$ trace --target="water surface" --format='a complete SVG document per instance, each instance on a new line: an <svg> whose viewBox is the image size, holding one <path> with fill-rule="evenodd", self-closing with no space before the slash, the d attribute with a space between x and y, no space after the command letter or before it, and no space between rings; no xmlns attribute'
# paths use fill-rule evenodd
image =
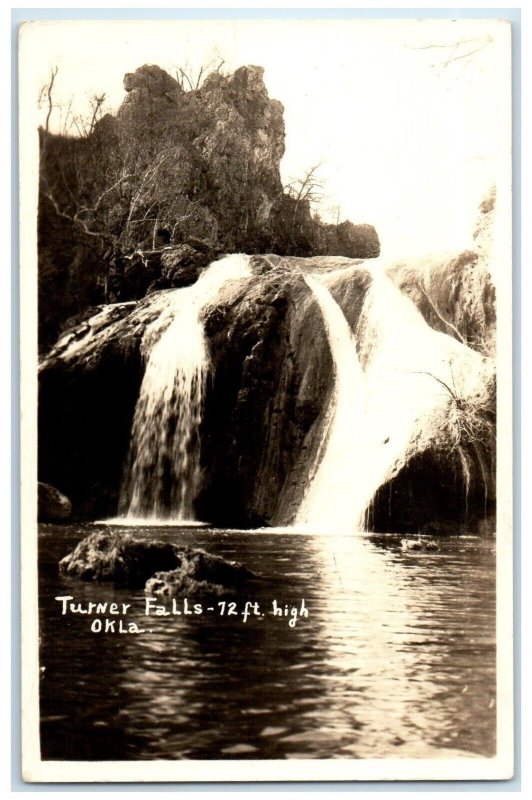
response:
<svg viewBox="0 0 532 800"><path fill-rule="evenodd" d="M469 536L440 539L436 551L405 550L400 535L334 536L158 527L148 533L156 538L204 547L210 552L239 560L261 577L250 597L265 615L242 620L246 595L233 598L239 614L223 617L215 603L200 616L144 617L144 593L59 576L57 563L76 543L99 526L41 525L40 530L41 713L42 756L46 759L100 760L264 758L339 758L489 756L495 753L495 540L490 537ZM142 634L90 633L91 617L61 613L60 595L71 595L78 601L131 603L127 619L146 631ZM310 614L289 625L290 618L272 615L272 602L300 608L302 599Z"/></svg>

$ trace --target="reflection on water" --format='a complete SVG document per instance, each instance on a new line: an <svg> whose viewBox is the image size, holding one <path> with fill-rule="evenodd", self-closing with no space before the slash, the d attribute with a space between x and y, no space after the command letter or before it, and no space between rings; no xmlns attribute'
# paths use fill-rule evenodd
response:
<svg viewBox="0 0 532 800"><path fill-rule="evenodd" d="M113 759L328 758L423 757L495 754L495 601L494 540L474 536L441 540L438 551L403 551L398 535L335 537L263 532L157 529L155 537L204 547L213 553L240 560L262 577L251 598L265 613L263 617L219 616L216 612L193 616L145 617L143 593L59 577L56 562L95 526L43 526L41 530L41 700L43 758L55 759ZM77 601L111 601L132 603L127 618L147 630L142 634L91 634L88 616L62 614L56 595L73 595ZM297 619L295 626L270 613L273 602L299 606L303 598L310 616ZM240 610L245 598L236 598Z"/></svg>

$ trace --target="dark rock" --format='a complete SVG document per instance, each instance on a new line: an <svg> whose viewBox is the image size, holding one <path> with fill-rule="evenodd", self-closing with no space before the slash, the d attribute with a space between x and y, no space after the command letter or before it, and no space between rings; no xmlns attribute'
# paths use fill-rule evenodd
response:
<svg viewBox="0 0 532 800"><path fill-rule="evenodd" d="M60 561L59 568L63 574L89 581L96 580L110 581L133 587L143 587L146 580L158 570L173 569L180 563L180 555L175 545L155 540L136 538L128 534L119 534L112 532L94 532L81 541L72 552Z"/></svg>
<svg viewBox="0 0 532 800"><path fill-rule="evenodd" d="M483 442L464 442L462 456L468 460L468 476L464 475L464 464L458 452L446 453L434 449L415 454L396 476L379 488L373 500L369 513L369 530L381 532L394 531L404 533L414 531L438 535L454 535L477 530L480 522L494 513L496 498L495 461L495 437L493 429L491 433L486 432Z"/></svg>
<svg viewBox="0 0 532 800"><path fill-rule="evenodd" d="M164 597L195 596L221 596L241 587L252 577L252 573L243 566L237 562L228 561L220 557L210 555L202 550L193 550L182 556L181 565L172 571L163 571L155 573L147 582L145 588L146 594Z"/></svg>
<svg viewBox="0 0 532 800"><path fill-rule="evenodd" d="M300 476L310 455L318 445L319 428L314 425L323 415L331 383L331 359L324 331L322 318L302 277L281 260L274 269L267 272L230 305L218 307L206 317L205 324L213 364L211 388L206 398L201 430L204 483L196 504L198 515L221 526L255 527L285 519L289 507L297 503L301 487ZM286 486L290 475L293 482L293 491ZM306 454L298 466L302 453Z"/></svg>
<svg viewBox="0 0 532 800"><path fill-rule="evenodd" d="M380 253L380 243L378 235L373 225L363 224L355 225L349 221L345 221L336 225L323 225L320 238L324 242L315 249L324 254L345 256L351 258L377 258Z"/></svg>
<svg viewBox="0 0 532 800"><path fill-rule="evenodd" d="M153 539L109 531L93 533L81 541L72 552L60 561L59 567L62 574L88 581L109 581L132 588L146 587L146 592L170 595L174 590L177 595L182 591L193 593L202 592L212 586L214 593L221 593L225 587L236 587L252 575L243 565L210 555L204 551Z"/></svg>
<svg viewBox="0 0 532 800"><path fill-rule="evenodd" d="M451 536L462 535L467 532L466 526L443 520L434 520L424 524L421 528L420 535L431 536L446 537Z"/></svg>
<svg viewBox="0 0 532 800"><path fill-rule="evenodd" d="M71 515L72 505L69 499L56 488L50 484L38 482L38 520L42 522L49 522L67 519Z"/></svg>
<svg viewBox="0 0 532 800"><path fill-rule="evenodd" d="M149 291L165 288L181 288L193 284L198 278L203 268L213 261L216 253L209 245L198 241L195 245L185 244L166 248L161 257L161 274L159 279L151 286Z"/></svg>
<svg viewBox="0 0 532 800"><path fill-rule="evenodd" d="M109 324L94 335L86 322L86 331L75 330L68 333L40 365L38 417L39 433L39 473L40 479L63 488L72 501L77 518L102 518L116 513L124 460L128 450L133 416L142 376L142 363L135 321L131 321L129 306L122 317L113 321L110 315ZM78 345L80 349L71 356L69 348Z"/></svg>

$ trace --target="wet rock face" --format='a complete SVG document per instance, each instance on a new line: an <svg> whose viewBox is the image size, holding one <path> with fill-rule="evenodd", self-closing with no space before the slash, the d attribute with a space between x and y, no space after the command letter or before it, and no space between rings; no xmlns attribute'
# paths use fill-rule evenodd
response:
<svg viewBox="0 0 532 800"><path fill-rule="evenodd" d="M488 454L480 452L480 446L476 453L473 447L467 455L469 462L469 476L464 475L464 466L457 453L442 453L426 451L416 456L392 479L379 489L368 512L368 529L379 532L418 532L429 535L456 535L479 532L483 520L494 514L496 494L495 475L493 469L493 460L487 461Z"/></svg>
<svg viewBox="0 0 532 800"><path fill-rule="evenodd" d="M212 368L201 427L203 486L196 503L197 516L221 526L259 527L265 525L285 524L293 519L308 478L308 469L318 449L333 382L332 361L322 315L305 281L303 272L325 271L337 265L336 259L305 259L263 256L253 259L253 268L263 275L229 306L216 306L205 318L205 329L209 342ZM342 260L351 272L334 283L332 290L339 303L348 308L348 320L355 327L371 280L365 269L358 270L356 261Z"/></svg>
<svg viewBox="0 0 532 800"><path fill-rule="evenodd" d="M129 445L133 415L142 377L142 366L138 338L133 330L124 336L127 325L127 319L123 328L98 347L97 352L89 356L82 350L79 357L71 360L52 354L40 369L38 414L39 422L39 474L48 482L61 487L71 500L76 517L96 519L114 515L116 511L124 461ZM78 336L83 337L78 328L71 334L74 345ZM91 334L84 333L84 340L92 341Z"/></svg>
<svg viewBox="0 0 532 800"><path fill-rule="evenodd" d="M180 288L194 284L204 268L214 260L215 252L212 248L199 243L194 246L187 244L183 244L176 247L169 247L162 253L160 261L161 265L161 275L150 285L148 292L169 288Z"/></svg>
<svg viewBox="0 0 532 800"><path fill-rule="evenodd" d="M183 594L223 594L228 588L240 586L253 575L242 564L209 554L205 551L149 538L113 532L95 532L81 541L71 553L61 560L59 568L64 575L88 581L109 581L132 588L146 588L147 594L159 594L165 596L177 596Z"/></svg>
<svg viewBox="0 0 532 800"><path fill-rule="evenodd" d="M202 457L205 473L204 487L197 501L197 514L221 525L257 526L269 523L275 515L276 506L285 480L298 453L305 435L320 412L323 399L321 390L328 379L324 373L304 391L301 386L302 378L292 324L294 315L308 300L309 292L301 276L275 273L258 283L255 289L238 299L231 307L214 309L206 320L206 333L209 339L212 364L211 388L207 396L201 429ZM319 329L322 323L316 316L315 321Z"/></svg>
<svg viewBox="0 0 532 800"><path fill-rule="evenodd" d="M418 307L428 324L435 329L452 337L485 355L494 355L496 318L495 303L495 289L490 277L483 254L472 250L449 256L433 256L407 263L397 263L389 271L390 276L396 284Z"/></svg>
<svg viewBox="0 0 532 800"><path fill-rule="evenodd" d="M67 519L70 517L72 510L72 505L69 499L56 488L46 483L38 483L38 520L41 522L49 522Z"/></svg>
<svg viewBox="0 0 532 800"><path fill-rule="evenodd" d="M196 518L220 526L241 528L291 524L294 520L322 443L335 383L333 362L322 312L305 280L305 274L325 274L328 289L357 337L362 361L371 355L379 329L367 323L367 294L376 284L364 263L337 257L303 258L264 255L251 258L252 275L203 309L202 316L210 363L200 428L201 487L195 501ZM96 519L116 515L132 422L147 356L141 347L142 335L164 306L164 292L152 294L135 304L108 307L70 331L42 363L40 377L40 479L59 487L71 497L75 517ZM370 530L420 531L436 522L459 529L473 529L495 510L495 387L492 361L448 337L435 337L451 347L458 364L471 364L463 373L464 387L460 383L458 370L447 386L436 378L445 401L435 437L431 431L417 437L414 429L405 462L398 463L374 497L368 518ZM189 580L180 574L158 577L161 593L179 591L180 580ZM152 572L172 572L180 566L164 564L156 566Z"/></svg>

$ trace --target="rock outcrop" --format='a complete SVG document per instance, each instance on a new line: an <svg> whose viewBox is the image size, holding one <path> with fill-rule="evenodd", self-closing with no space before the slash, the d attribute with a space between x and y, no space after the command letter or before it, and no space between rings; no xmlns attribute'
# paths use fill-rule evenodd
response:
<svg viewBox="0 0 532 800"><path fill-rule="evenodd" d="M475 248L455 254L433 255L412 261L393 264L390 274L397 286L416 304L431 327L455 338L459 341L486 355L494 356L496 348L496 305L495 288L490 269L496 192L493 188L479 206L479 218L473 234Z"/></svg>
<svg viewBox="0 0 532 800"><path fill-rule="evenodd" d="M69 499L55 487L49 484L38 482L38 520L41 522L51 522L64 520L70 517L72 510L72 505Z"/></svg>
<svg viewBox="0 0 532 800"><path fill-rule="evenodd" d="M186 91L178 81L157 66L146 65L125 76L124 87L127 94L116 116L108 115L87 125L81 137L56 136L41 130L41 173L39 211L40 338L42 350L53 343L67 318L83 312L89 305L142 298L150 289L182 286L194 279L195 271L223 252L269 252L304 255L332 253L356 257L372 257L380 252L376 231L369 225L323 225L312 213L307 199L295 199L283 190L279 168L285 145L283 105L268 96L261 66L245 66L226 76L213 71L200 87Z"/></svg>
<svg viewBox="0 0 532 800"><path fill-rule="evenodd" d="M61 560L59 567L62 574L88 581L109 581L132 588L145 588L147 593L168 596L207 594L217 595L242 586L253 574L239 563L209 554L205 551L147 537L135 536L128 533L106 532L94 532L81 541L72 552Z"/></svg>

